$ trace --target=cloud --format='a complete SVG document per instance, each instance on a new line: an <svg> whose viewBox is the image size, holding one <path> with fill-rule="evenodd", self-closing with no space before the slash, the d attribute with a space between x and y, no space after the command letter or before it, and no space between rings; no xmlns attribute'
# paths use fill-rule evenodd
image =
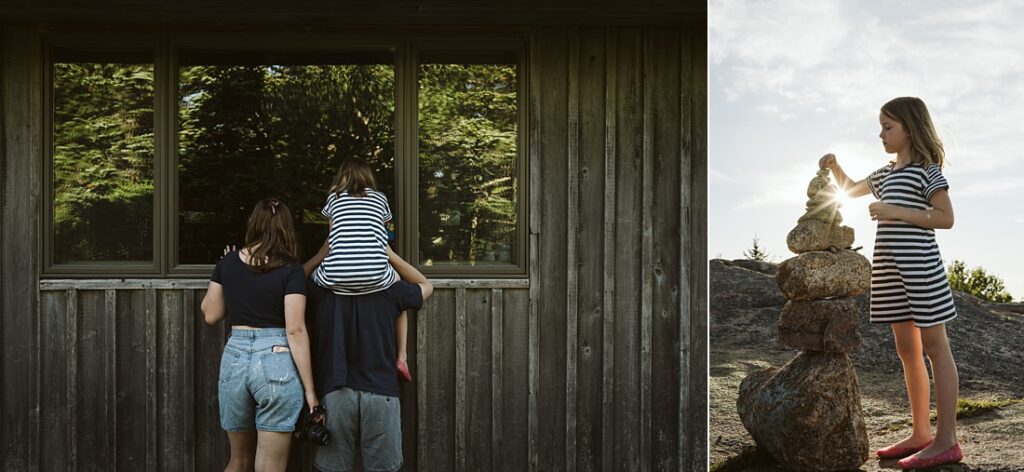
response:
<svg viewBox="0 0 1024 472"><path fill-rule="evenodd" d="M768 0L764 1L711 0L709 13L711 74L729 102L748 102L749 108L771 115L780 122L828 116L839 129L851 129L866 116L875 117L881 104L895 96L912 95L922 97L928 103L941 135L948 143L952 162L969 162L973 172L988 172L1024 164L1020 126L1024 101L1024 30L1018 26L1024 19L1024 2L915 2L895 4L889 2ZM860 134L839 137L860 138L864 135Z"/></svg>
<svg viewBox="0 0 1024 472"><path fill-rule="evenodd" d="M951 184L951 194L959 198L985 197L996 196L1012 196L1020 199L1020 195L1024 194L1024 177L994 177L981 182L972 182L960 189L954 189Z"/></svg>

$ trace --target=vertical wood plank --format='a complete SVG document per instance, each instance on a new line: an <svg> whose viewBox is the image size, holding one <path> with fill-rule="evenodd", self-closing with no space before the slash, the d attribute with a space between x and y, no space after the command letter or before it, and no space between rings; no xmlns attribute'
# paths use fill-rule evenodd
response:
<svg viewBox="0 0 1024 472"><path fill-rule="evenodd" d="M426 415L428 398L428 384L427 380L430 373L428 360L426 352L426 344L429 339L426 334L427 326L432 313L431 306L433 302L428 301L416 314L416 322L415 326L417 342L415 343L416 371L415 379L417 392L416 396L417 408L417 428L416 445L417 464L424 468L427 463L426 454L429 445L426 441L429 433Z"/></svg>
<svg viewBox="0 0 1024 472"><path fill-rule="evenodd" d="M577 470L585 472L592 472L601 468L603 427L602 418L602 400L604 380L603 366L604 286L604 223L605 139L605 81L606 77L605 54L606 28L586 28L581 31L579 51L579 138L578 189L574 200L578 206L576 263L577 271L577 341L574 347L578 351L577 364L576 414Z"/></svg>
<svg viewBox="0 0 1024 472"><path fill-rule="evenodd" d="M679 302L680 290L678 265L683 263L679 245L681 230L679 187L685 187L689 192L689 182L680 182L680 166L689 165L680 153L680 135L686 133L680 119L680 83L683 79L679 55L680 35L678 30L652 28L645 31L645 88L654 99L647 104L650 108L649 124L652 179L648 187L652 219L649 223L653 235L649 246L650 256L645 263L651 298L650 321L650 367L657 375L657 380L650 383L649 407L651 468L658 471L675 471L681 467L680 456L683 452L676 446L680 432L678 425L682 412L679 407L679 344L688 331L681 330L679 323Z"/></svg>
<svg viewBox="0 0 1024 472"><path fill-rule="evenodd" d="M105 397L106 421L106 440L108 451L107 461L104 465L116 463L118 449L117 442L117 385L117 343L118 339L117 320L117 294L115 290L107 289L104 293L104 324L106 331L106 341L101 349L105 352L105 387L106 393Z"/></svg>
<svg viewBox="0 0 1024 472"><path fill-rule="evenodd" d="M679 186L679 210L680 230L679 251L680 255L679 282L682 289L678 300L680 340L679 344L678 421L679 436L677 449L680 454L680 469L684 468L691 463L694 437L689 413L691 405L689 401L691 373L690 367L693 352L690 334L693 283L691 279L692 266L695 262L692 258L693 254L690 250L692 232L688 229L694 222L691 196L694 191L692 187L692 174L694 151L692 142L694 121L692 110L695 90L693 73L693 36L683 35L679 58L681 69L679 109L681 125L679 140L680 153Z"/></svg>
<svg viewBox="0 0 1024 472"><path fill-rule="evenodd" d="M157 377L157 350L158 346L157 331L158 312L157 305L157 296L155 288L145 289L145 322L144 331L145 335L146 391L146 471L155 472L159 469L157 465L158 455L157 431L159 426L157 419L157 389L159 385Z"/></svg>
<svg viewBox="0 0 1024 472"><path fill-rule="evenodd" d="M615 322L614 311L615 289L615 223L616 208L615 204L617 143L617 105L618 31L610 28L606 40L607 47L605 101L605 166L604 206L603 289L603 314L604 322L602 336L603 370L604 384L602 390L602 471L608 472L612 470L614 440L613 421L614 391L614 336Z"/></svg>
<svg viewBox="0 0 1024 472"><path fill-rule="evenodd" d="M78 471L78 452L79 418L77 408L79 396L78 387L78 290L71 289L66 291L67 307L67 322L65 336L65 340L67 344L68 357L67 382L68 388L66 401L69 456L69 469Z"/></svg>
<svg viewBox="0 0 1024 472"><path fill-rule="evenodd" d="M196 401L195 378L195 352L196 348L195 337L195 290L187 289L182 291L183 296L181 317L183 338L182 347L183 358L182 367L182 392L184 405L182 434L184 470L195 470L195 435Z"/></svg>
<svg viewBox="0 0 1024 472"><path fill-rule="evenodd" d="M227 463L229 452L226 435L220 427L218 397L219 366L224 342L224 326L227 322L223 321L214 326L200 325L194 334L195 347L194 366L195 416L194 428L195 460L195 470L214 470L223 469ZM195 295L194 303L198 305L205 295L205 290L199 290ZM201 310L194 307L193 312L196 319L201 316Z"/></svg>
<svg viewBox="0 0 1024 472"><path fill-rule="evenodd" d="M654 148L654 99L653 86L649 83L655 73L648 45L652 39L649 31L643 31L641 48L643 104L642 185L640 190L642 199L641 296L641 331L640 378L640 423L639 448L641 460L640 470L645 471L649 470L651 457L650 453L651 427L650 409L651 397L651 338L653 299L653 220L652 216Z"/></svg>
<svg viewBox="0 0 1024 472"><path fill-rule="evenodd" d="M640 398L640 348L641 308L637 302L637 294L641 293L642 203L643 105L642 100L642 43L641 30L634 28L623 28L618 31L616 80L617 94L616 189L615 238L615 286L616 294L614 306L615 325L615 363L614 456L614 469L619 470L639 470L641 458L639 445L641 433Z"/></svg>
<svg viewBox="0 0 1024 472"><path fill-rule="evenodd" d="M425 430L420 439L425 452L419 465L422 470L456 470L456 372L456 290L448 289L440 289L435 291L429 302L429 314L422 316L419 321L426 325L426 338L436 342L419 343L425 346L430 365L425 391L429 393L429 401L422 403L421 419L425 424Z"/></svg>
<svg viewBox="0 0 1024 472"><path fill-rule="evenodd" d="M692 217L688 223L689 239L691 282L689 289L693 294L690 307L691 315L689 334L692 346L689 397L689 421L693 428L691 438L692 450L690 468L707 467L707 381L708 377L707 338L708 313L707 308L707 161L707 47L706 24L703 29L692 31L693 97L691 131L693 135L693 146L691 183Z"/></svg>
<svg viewBox="0 0 1024 472"><path fill-rule="evenodd" d="M0 69L0 106L2 110L0 121L0 152L2 156L0 200L0 244L3 256L0 260L0 381L0 443L2 447L2 465L5 470L38 470L40 457L40 331L38 282L39 226L41 128L42 54L40 36L33 26L4 25L2 31L2 55Z"/></svg>
<svg viewBox="0 0 1024 472"><path fill-rule="evenodd" d="M501 456L503 449L503 407L504 403L502 377L504 370L502 350L503 350L503 303L503 289L491 289L491 356L492 360L491 371L491 450L492 470L497 470L502 461Z"/></svg>
<svg viewBox="0 0 1024 472"><path fill-rule="evenodd" d="M568 159L567 182L567 208L566 295L566 390L565 471L576 472L576 413L578 302L578 257L577 250L579 210L578 187L580 106L579 105L579 61L580 33L578 28L570 28L569 33L568 58L567 155Z"/></svg>
<svg viewBox="0 0 1024 472"><path fill-rule="evenodd" d="M507 314L503 318L502 362L503 366L502 379L502 437L504 445L499 466L494 469L509 472L520 472L529 468L529 423L523 419L528 418L530 390L529 377L530 351L522 347L529 345L530 333L530 320L528 316L530 305L530 290L516 289L504 291L502 295L503 302L502 313Z"/></svg>
<svg viewBox="0 0 1024 472"><path fill-rule="evenodd" d="M117 437L116 465L118 470L144 470L147 451L147 352L146 321L148 317L145 290L118 290L116 308L117 335L116 340L117 401L116 406L117 416L122 419L117 425ZM202 434L201 430L196 434Z"/></svg>
<svg viewBox="0 0 1024 472"><path fill-rule="evenodd" d="M107 467L113 460L109 454L107 441L110 431L115 425L107 423L107 410L108 388L106 384L107 370L111 367L106 364L107 352L110 345L106 320L106 296L104 290L77 290L76 370L77 394L77 464L80 469L91 470Z"/></svg>
<svg viewBox="0 0 1024 472"><path fill-rule="evenodd" d="M492 451L493 437L492 410L492 382L494 374L493 352L491 339L493 319L492 294L491 289L468 289L465 295L465 309L466 327L464 332L466 341L465 354L466 369L465 374L465 462L467 471L494 470Z"/></svg>
<svg viewBox="0 0 1024 472"><path fill-rule="evenodd" d="M541 28L535 38L542 45L535 60L537 67L541 69L540 88L540 135L541 155L539 159L541 168L540 180L531 185L542 189L544 197L539 207L531 209L540 213L539 258L536 262L544 276L539 288L538 320L542 320L543 328L537 330L538 364L536 399L537 405L537 417L544 420L537 423L537 468L541 470L564 470L566 466L566 349L566 296L567 290L566 275L566 211L568 204L565 185L567 170L567 75L568 34L565 28Z"/></svg>
<svg viewBox="0 0 1024 472"><path fill-rule="evenodd" d="M542 49L539 32L535 29L531 31L529 50L530 65L529 70L529 156L530 174L529 235L529 272L530 284L529 288L528 359L527 454L528 472L537 471L537 432L538 428L537 407L537 389L539 382L539 327L538 318L541 278L539 255L541 224L540 220L542 149L540 142L541 134L541 108L544 103L541 95L543 67L538 63Z"/></svg>
<svg viewBox="0 0 1024 472"><path fill-rule="evenodd" d="M42 376L41 383L47 387L40 392L41 410L41 443L55 446L46 454L40 456L40 470L69 470L69 425L67 408L68 400L68 345L66 341L68 314L67 301L67 291L52 291L42 293L40 308L42 332L49 333L42 340L42 353L41 362Z"/></svg>
<svg viewBox="0 0 1024 472"><path fill-rule="evenodd" d="M162 290L158 295L158 336L160 341L157 351L159 360L157 372L158 384L157 396L159 417L158 428L160 457L157 466L162 470L184 470L184 419L182 413L185 409L184 404L184 387L181 376L184 370L183 337L181 317L183 312L182 293L177 290Z"/></svg>
<svg viewBox="0 0 1024 472"><path fill-rule="evenodd" d="M455 406L455 463L458 471L466 471L466 339L466 288L456 288L455 293Z"/></svg>

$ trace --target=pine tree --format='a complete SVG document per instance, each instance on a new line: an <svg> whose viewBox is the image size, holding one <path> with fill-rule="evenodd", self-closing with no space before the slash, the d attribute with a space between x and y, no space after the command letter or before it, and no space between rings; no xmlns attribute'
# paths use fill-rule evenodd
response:
<svg viewBox="0 0 1024 472"><path fill-rule="evenodd" d="M770 257L759 245L759 238L755 235L753 239L753 244L752 248L744 251L743 254L746 258L753 260L764 262L770 262Z"/></svg>

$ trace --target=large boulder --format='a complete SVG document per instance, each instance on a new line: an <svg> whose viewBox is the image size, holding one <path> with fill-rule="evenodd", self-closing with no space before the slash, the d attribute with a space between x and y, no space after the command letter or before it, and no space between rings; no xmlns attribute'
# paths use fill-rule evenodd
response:
<svg viewBox="0 0 1024 472"><path fill-rule="evenodd" d="M811 251L786 260L778 267L777 280L780 289L789 300L805 300L856 296L866 292L870 285L870 264L865 257L852 250L843 250L838 252L822 251Z"/></svg>
<svg viewBox="0 0 1024 472"><path fill-rule="evenodd" d="M782 310L778 325L780 343L791 348L802 350L842 353L854 352L859 348L861 339L858 300L854 298L838 298L825 300L789 301Z"/></svg>
<svg viewBox="0 0 1024 472"><path fill-rule="evenodd" d="M802 352L780 369L768 369L751 374L742 381L737 402L738 412L743 424L758 444L768 452L786 469L798 471L833 471L858 469L868 458L868 440L854 367L846 354Z"/></svg>
<svg viewBox="0 0 1024 472"><path fill-rule="evenodd" d="M790 251L799 254L811 251L822 251L830 249L846 249L852 246L854 239L854 230L847 226L830 224L817 220L807 220L801 222L793 229L789 233L787 237L787 244Z"/></svg>
<svg viewBox="0 0 1024 472"><path fill-rule="evenodd" d="M714 259L709 262L710 272L710 305L722 309L747 308L780 307L786 303L786 298L780 291L776 282L765 274L740 265L740 261L729 261ZM765 263L767 268L770 264Z"/></svg>

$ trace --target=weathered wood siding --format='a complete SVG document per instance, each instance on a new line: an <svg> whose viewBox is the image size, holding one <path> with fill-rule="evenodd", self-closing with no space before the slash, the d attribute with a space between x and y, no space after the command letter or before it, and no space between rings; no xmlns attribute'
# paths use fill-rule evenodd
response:
<svg viewBox="0 0 1024 472"><path fill-rule="evenodd" d="M543 27L531 29L528 70L529 150L529 279L445 282L410 324L410 354L415 383L402 389L404 447L407 470L658 470L703 470L706 466L706 49L704 28ZM2 171L0 289L0 334L2 338L2 461L4 470L215 470L227 462L227 439L218 426L216 376L226 328L203 325L200 310L204 280L45 280L39 272L42 42L34 27L3 27L0 78L0 167ZM293 469L302 469L309 451L298 451Z"/></svg>

